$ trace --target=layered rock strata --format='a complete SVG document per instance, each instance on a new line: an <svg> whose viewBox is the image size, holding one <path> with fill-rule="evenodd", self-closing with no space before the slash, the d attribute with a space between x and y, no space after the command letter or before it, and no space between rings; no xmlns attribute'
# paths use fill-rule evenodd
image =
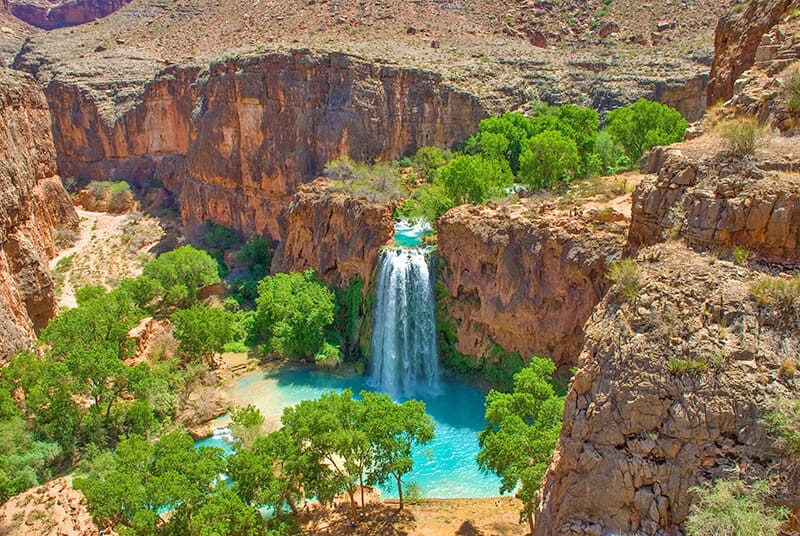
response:
<svg viewBox="0 0 800 536"><path fill-rule="evenodd" d="M633 196L632 218L628 246L633 250L662 241L669 234L684 237L690 245L721 250L731 250L736 246L746 247L759 256L774 261L800 261L800 229L796 224L800 219L800 178L793 170L798 164L783 157L747 158L731 154L725 151L697 154L690 143L665 148L656 148L650 153L647 171L652 173L643 179ZM775 140L775 144L792 144L791 140Z"/></svg>
<svg viewBox="0 0 800 536"><path fill-rule="evenodd" d="M445 263L438 280L448 291L447 316L457 324L457 349L461 354L488 358L495 343L507 351L520 352L524 358L536 355L552 358L557 364L566 367L574 364L583 344L583 325L609 286L606 274L609 263L620 256L625 241L626 223L605 222L589 211L584 216L542 215L521 204L504 207L492 206L462 206L451 210L440 219L437 227L438 251Z"/></svg>
<svg viewBox="0 0 800 536"><path fill-rule="evenodd" d="M643 250L637 260L642 286L634 300L626 299L623 289L613 286L586 324L586 342L566 402L563 429L551 466L544 480L535 534L583 536L617 533L657 535L679 534L695 496L691 488L721 477L739 478L746 482L771 477L774 491L779 495L789 473L781 464L783 458L768 431L765 416L780 397L792 397L798 386L796 377L781 372L783 362L795 359L800 349L800 329L777 310L758 306L748 288L761 274L690 250L674 242Z"/></svg>
<svg viewBox="0 0 800 536"><path fill-rule="evenodd" d="M107 16L132 0L10 0L10 9L14 16L31 25L47 30L86 23Z"/></svg>
<svg viewBox="0 0 800 536"><path fill-rule="evenodd" d="M336 185L325 179L319 179L300 188L286 211L284 231L272 264L272 273L302 271L312 268L331 285L347 286L353 277L360 277L365 283L365 289L369 287L370 277L375 266L380 249L392 242L394 231L393 213L394 203L375 203L335 189Z"/></svg>
<svg viewBox="0 0 800 536"><path fill-rule="evenodd" d="M339 53L317 55L302 51L242 57L219 61L202 71L197 67L170 67L139 82L145 89L137 92L134 80L118 84L113 104L105 100L108 82L81 84L53 79L44 88L52 103L53 128L61 175L124 179L148 189L159 182L177 197L185 225L193 225L209 220L250 234L260 234L276 240L280 237L279 216L300 184L318 176L327 162L344 155L360 161L393 160L423 145L447 146L466 139L486 113L476 97L450 88L438 74L377 64ZM23 53L17 66L38 74L41 67L35 55ZM148 76L144 66L140 76ZM142 94L127 98L133 92Z"/></svg>
<svg viewBox="0 0 800 536"><path fill-rule="evenodd" d="M50 131L50 119L46 101L40 89L28 75L0 69L0 197L0 334L0 362L6 361L16 350L30 346L38 329L44 326L56 311L56 301L48 264L49 259L55 255L58 235L77 230L78 218L57 174L54 148Z"/></svg>

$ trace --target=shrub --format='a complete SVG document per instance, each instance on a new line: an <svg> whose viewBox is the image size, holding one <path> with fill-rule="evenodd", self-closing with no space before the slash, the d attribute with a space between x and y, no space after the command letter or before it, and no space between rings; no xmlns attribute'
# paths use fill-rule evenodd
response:
<svg viewBox="0 0 800 536"><path fill-rule="evenodd" d="M446 212L454 206L453 202L449 197L446 190L441 184L435 182L430 184L425 184L416 189L411 197L405 201L400 211L405 217L413 221L419 220L423 220L433 224Z"/></svg>
<svg viewBox="0 0 800 536"><path fill-rule="evenodd" d="M776 307L782 310L782 312L789 314L796 311L800 305L800 275L796 275L790 278L785 278L768 276L764 276L750 286L750 291L757 304L763 306L767 305Z"/></svg>
<svg viewBox="0 0 800 536"><path fill-rule="evenodd" d="M698 502L692 506L686 521L686 528L689 536L741 536L745 535L778 536L782 525L788 516L788 508L768 506L769 484L762 480L749 485L737 480L719 480L711 487L696 487L691 489L698 495Z"/></svg>
<svg viewBox="0 0 800 536"><path fill-rule="evenodd" d="M748 248L741 246L735 246L733 250L733 259L735 264L740 265L745 265L750 257L750 252Z"/></svg>
<svg viewBox="0 0 800 536"><path fill-rule="evenodd" d="M620 170L630 167L630 161L625 154L625 149L605 130L598 133L595 144L595 151L599 159L600 165L599 172L604 175L610 175L615 173Z"/></svg>
<svg viewBox="0 0 800 536"><path fill-rule="evenodd" d="M614 261L609 265L608 274L609 279L618 285L629 302L635 300L642 285L642 277L638 266L634 260L630 258L626 258L618 261Z"/></svg>
<svg viewBox="0 0 800 536"><path fill-rule="evenodd" d="M794 377L797 372L798 367L798 363L796 359L787 359L781 360L780 365L780 374L785 377L790 378Z"/></svg>
<svg viewBox="0 0 800 536"><path fill-rule="evenodd" d="M779 447L796 460L800 459L800 400L794 399L780 398L776 400L775 409L766 415L770 431L777 438Z"/></svg>
<svg viewBox="0 0 800 536"><path fill-rule="evenodd" d="M756 119L747 117L735 119L722 123L719 127L720 136L726 141L729 150L735 154L740 156L751 155L754 153L760 140L763 135L763 131Z"/></svg>
<svg viewBox="0 0 800 536"><path fill-rule="evenodd" d="M345 157L328 163L322 174L336 183L331 188L336 191L348 192L357 197L361 197L376 203L385 203L405 196L407 192L403 184L398 166L379 162L373 165L362 163L357 163Z"/></svg>
<svg viewBox="0 0 800 536"><path fill-rule="evenodd" d="M786 68L782 77L782 81L786 94L786 101L787 111L793 114L800 113L800 62L797 62Z"/></svg>
<svg viewBox="0 0 800 536"><path fill-rule="evenodd" d="M670 373L678 375L685 374L696 376L701 375L709 369L709 363L706 359L687 358L689 359L675 358L671 358L668 363L668 368Z"/></svg>
<svg viewBox="0 0 800 536"><path fill-rule="evenodd" d="M319 352L315 356L314 360L317 365L322 367L331 369L336 368L341 364L342 358L339 348L327 342L325 342Z"/></svg>
<svg viewBox="0 0 800 536"><path fill-rule="evenodd" d="M448 163L454 157L450 151L444 151L434 146L426 146L418 149L414 155L410 159L413 166L417 173L426 179L427 183L433 181L439 169Z"/></svg>

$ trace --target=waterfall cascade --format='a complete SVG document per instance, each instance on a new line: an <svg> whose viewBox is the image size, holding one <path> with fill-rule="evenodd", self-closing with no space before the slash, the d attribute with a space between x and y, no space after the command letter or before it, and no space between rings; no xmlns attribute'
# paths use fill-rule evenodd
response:
<svg viewBox="0 0 800 536"><path fill-rule="evenodd" d="M374 386L396 398L407 398L422 392L436 392L439 384L439 364L434 311L434 275L429 266L430 256L425 248L403 248L385 249L380 255L376 306L374 316L374 329L371 343L372 365L371 379Z"/></svg>

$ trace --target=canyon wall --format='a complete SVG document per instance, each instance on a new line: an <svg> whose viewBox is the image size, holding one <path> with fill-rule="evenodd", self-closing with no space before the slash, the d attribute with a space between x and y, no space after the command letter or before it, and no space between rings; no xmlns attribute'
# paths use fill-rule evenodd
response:
<svg viewBox="0 0 800 536"><path fill-rule="evenodd" d="M370 277L375 267L380 248L392 242L394 234L393 203L374 203L345 192L333 191L334 184L324 179L319 179L300 188L286 211L286 224L272 263L272 273L302 271L312 268L331 285L347 286L353 277L360 277L365 283L365 290L369 287Z"/></svg>
<svg viewBox="0 0 800 536"><path fill-rule="evenodd" d="M10 9L14 16L31 25L47 30L86 23L109 15L132 0L10 0Z"/></svg>
<svg viewBox="0 0 800 536"><path fill-rule="evenodd" d="M787 161L783 155L764 155L754 158L743 158L722 152L709 156L695 141L666 148L655 148L650 152L647 171L652 174L646 176L634 192L631 225L628 247L633 250L662 241L670 233L683 237L691 245L723 251L739 246L746 247L760 257L775 261L800 261L800 229L796 224L800 219L800 180L795 173L787 172L798 165L793 161Z"/></svg>
<svg viewBox="0 0 800 536"><path fill-rule="evenodd" d="M720 100L726 101L734 95L734 83L740 75L752 67L756 59L756 52L763 36L791 10L800 6L797 0L754 0L740 5L744 8L739 12L731 11L721 17L716 28L714 46L715 50L707 90L707 102L713 104Z"/></svg>
<svg viewBox="0 0 800 536"><path fill-rule="evenodd" d="M771 488L779 500L796 498L779 496L791 472L784 467L774 439L767 433L765 416L779 397L793 397L798 387L798 377L781 372L782 364L800 352L800 329L777 310L758 306L748 288L761 274L725 261L714 261L673 241L641 251L637 263L642 285L635 300L626 300L624 290L613 286L586 324L586 341L565 405L564 425L551 466L543 482L542 497L536 517L536 535L594 536L614 533L660 535L679 534L696 495L691 488L724 476L733 476L747 482L772 476ZM693 372L680 370L681 359L701 364Z"/></svg>
<svg viewBox="0 0 800 536"><path fill-rule="evenodd" d="M466 139L486 113L477 98L449 87L435 73L381 65L338 53L316 55L300 51L292 53L242 57L218 61L202 72L198 67L169 67L148 80L118 82L112 100L107 94L113 86L100 82L83 84L55 77L44 88L52 105L54 137L62 176L83 176L97 179L122 178L145 190L160 182L177 197L184 223L189 226L209 220L242 231L245 235L259 234L276 241L280 238L279 217L299 185L318 176L327 161L346 155L356 160L393 160L424 145L448 146ZM31 51L21 54L16 66L36 74L47 69Z"/></svg>
<svg viewBox="0 0 800 536"><path fill-rule="evenodd" d="M0 362L4 362L18 349L30 347L38 329L44 326L56 313L56 301L48 261L56 252L57 235L66 230L77 231L78 218L57 174L55 149L50 131L50 118L45 97L34 81L27 75L3 69L0 73L0 204L0 332L4 334L0 339Z"/></svg>
<svg viewBox="0 0 800 536"><path fill-rule="evenodd" d="M609 286L606 274L608 263L621 255L627 226L623 223L593 221L593 216L539 215L521 205L506 207L465 205L451 210L440 219L437 227L438 251L445 261L438 280L450 294L445 300L448 318L457 324L457 351L466 355L488 358L495 343L508 351L520 352L524 359L536 355L552 358L559 366L573 366L583 344L583 325Z"/></svg>

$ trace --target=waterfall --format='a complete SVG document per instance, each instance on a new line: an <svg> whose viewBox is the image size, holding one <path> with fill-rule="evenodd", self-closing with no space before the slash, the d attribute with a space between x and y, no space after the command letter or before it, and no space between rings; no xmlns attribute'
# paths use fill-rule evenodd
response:
<svg viewBox="0 0 800 536"><path fill-rule="evenodd" d="M380 255L376 306L374 316L374 328L371 344L372 366L371 378L374 385L394 398L407 398L423 391L434 392L438 389L439 369L434 310L434 275L428 264L429 256L425 248L395 248L384 250Z"/></svg>

